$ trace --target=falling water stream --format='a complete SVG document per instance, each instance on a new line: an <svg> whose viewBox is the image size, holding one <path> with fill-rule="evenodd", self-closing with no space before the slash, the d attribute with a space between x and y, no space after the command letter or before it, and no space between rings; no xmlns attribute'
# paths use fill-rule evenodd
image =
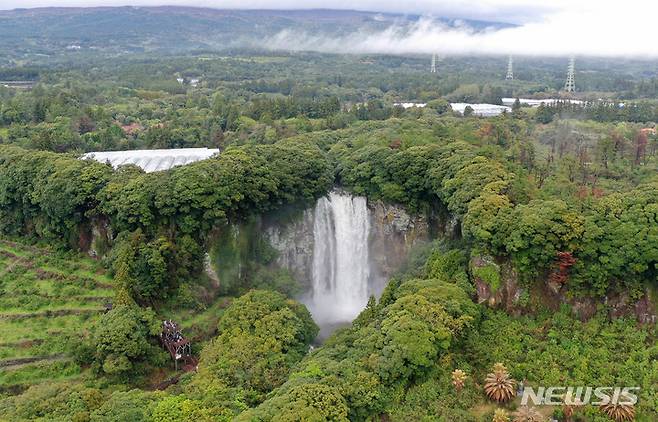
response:
<svg viewBox="0 0 658 422"><path fill-rule="evenodd" d="M371 293L369 288L370 266L368 241L370 229L369 215L365 197L352 196L335 191L317 201L314 211L313 226L312 291L305 301L315 320L321 327L321 338L338 326L351 322L365 307Z"/></svg>

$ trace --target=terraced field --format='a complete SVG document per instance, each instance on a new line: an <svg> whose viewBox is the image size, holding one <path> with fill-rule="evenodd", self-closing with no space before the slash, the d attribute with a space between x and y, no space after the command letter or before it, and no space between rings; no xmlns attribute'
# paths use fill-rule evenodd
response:
<svg viewBox="0 0 658 422"><path fill-rule="evenodd" d="M19 392L33 384L48 380L74 379L81 376L81 368L71 359L71 351L82 335L82 327L91 320L98 317L113 300L112 280L106 275L98 262L79 256L62 256L46 249L36 248L0 239L0 393Z"/></svg>

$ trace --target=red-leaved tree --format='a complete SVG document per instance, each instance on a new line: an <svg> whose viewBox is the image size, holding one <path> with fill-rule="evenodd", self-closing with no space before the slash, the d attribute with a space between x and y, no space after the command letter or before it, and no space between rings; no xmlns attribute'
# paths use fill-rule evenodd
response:
<svg viewBox="0 0 658 422"><path fill-rule="evenodd" d="M557 252L557 260L556 264L557 268L551 273L549 277L549 281L560 285L564 285L568 280L570 268L576 263L576 260L571 252Z"/></svg>

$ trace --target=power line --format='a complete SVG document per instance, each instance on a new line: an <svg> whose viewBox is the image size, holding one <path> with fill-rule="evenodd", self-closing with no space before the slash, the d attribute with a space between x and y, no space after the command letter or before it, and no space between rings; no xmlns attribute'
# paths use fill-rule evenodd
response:
<svg viewBox="0 0 658 422"><path fill-rule="evenodd" d="M576 88L575 87L575 58L571 56L569 63L566 81L565 83L564 90L566 92L575 92Z"/></svg>

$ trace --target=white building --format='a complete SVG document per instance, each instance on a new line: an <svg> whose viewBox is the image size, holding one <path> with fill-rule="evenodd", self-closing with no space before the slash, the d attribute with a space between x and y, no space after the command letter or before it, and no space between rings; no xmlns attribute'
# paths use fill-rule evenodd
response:
<svg viewBox="0 0 658 422"><path fill-rule="evenodd" d="M469 103L449 103L453 111L458 112L463 115L466 107L471 107L473 110L473 115L481 117L490 117L499 115L505 112L511 112L512 110L510 107L492 104L480 103L471 104Z"/></svg>
<svg viewBox="0 0 658 422"><path fill-rule="evenodd" d="M179 149L134 150L128 151L91 152L82 156L83 159L92 159L104 163L110 163L112 167L116 168L122 165L133 164L141 168L146 172L151 172L167 170L173 167L183 165L210 158L214 155L219 153L219 149L197 148L183 148Z"/></svg>
<svg viewBox="0 0 658 422"><path fill-rule="evenodd" d="M396 106L400 106L406 109L415 107L422 108L426 107L427 104L425 103L404 102L403 102L397 102L392 105Z"/></svg>

